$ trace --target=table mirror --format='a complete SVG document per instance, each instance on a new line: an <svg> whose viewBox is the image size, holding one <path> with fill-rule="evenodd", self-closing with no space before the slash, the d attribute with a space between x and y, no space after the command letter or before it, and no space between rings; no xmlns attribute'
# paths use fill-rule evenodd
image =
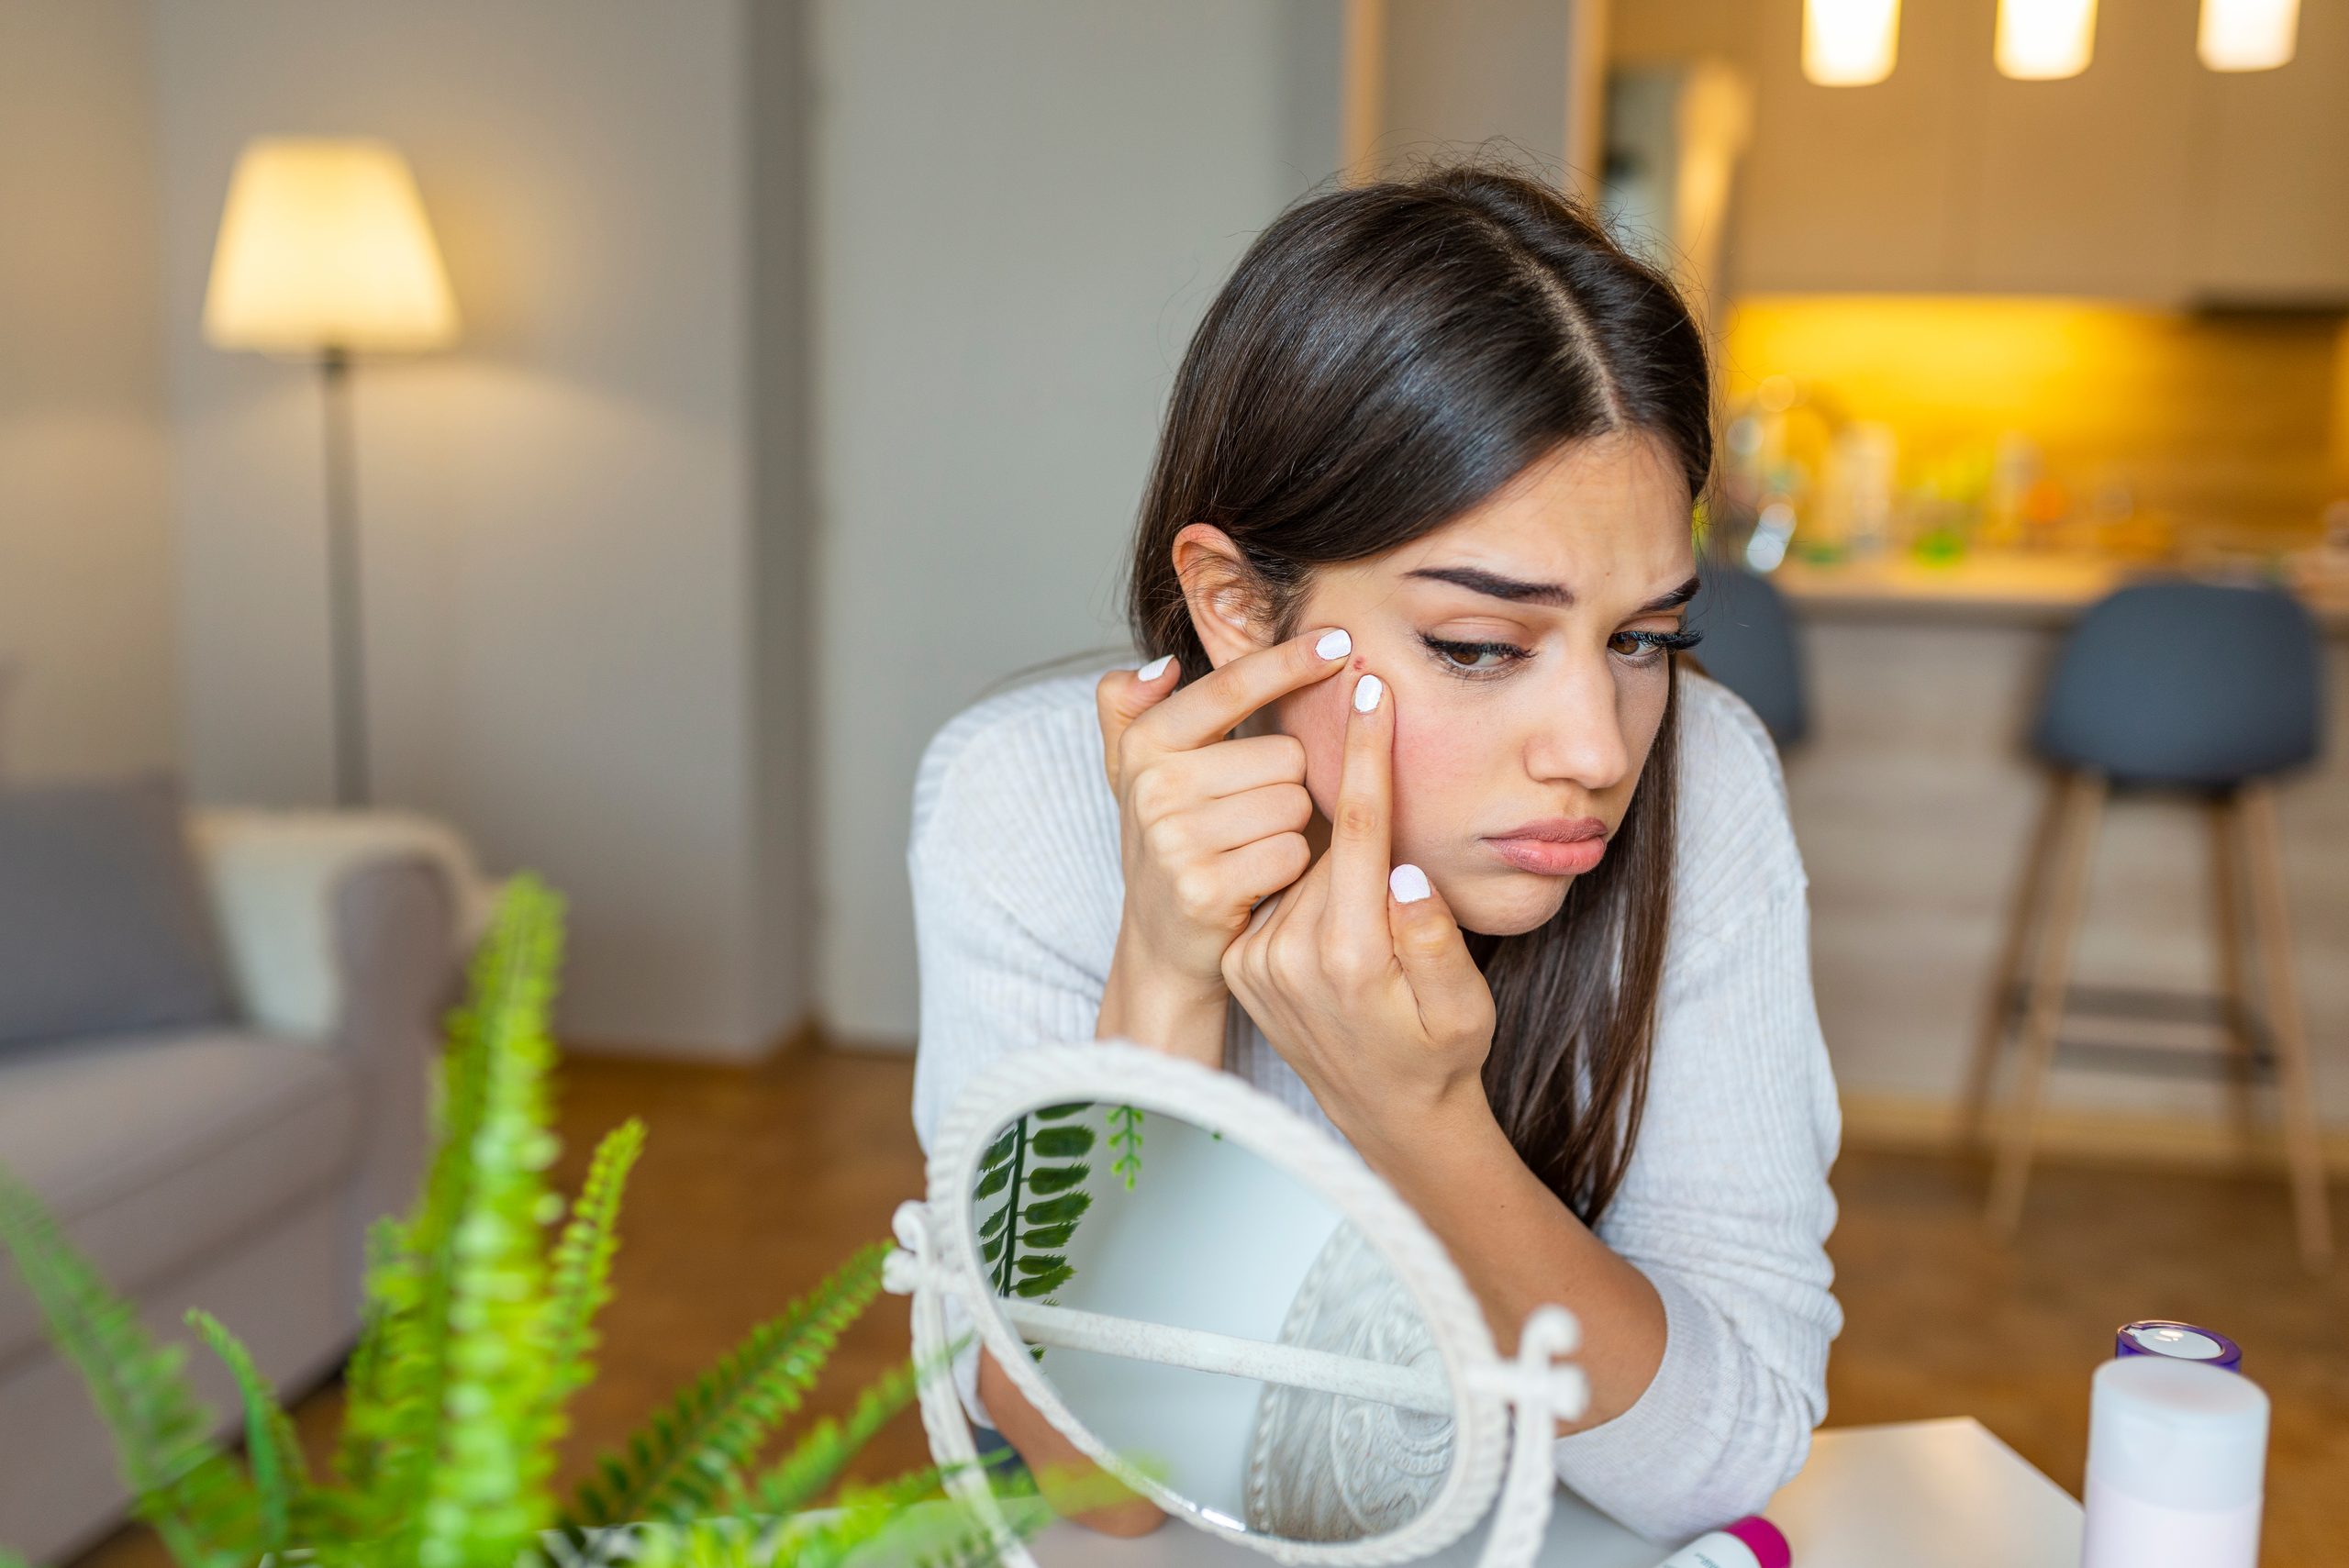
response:
<svg viewBox="0 0 2349 1568"><path fill-rule="evenodd" d="M1577 1330L1563 1307L1542 1307L1523 1326L1516 1356L1503 1359L1464 1278L1419 1216L1341 1142L1234 1076L1113 1040L1010 1051L966 1085L932 1138L926 1198L900 1207L888 1288L911 1296L923 1418L935 1455L1008 1563L1031 1564L976 1465L974 1434L946 1356L967 1329L1035 1407L1085 1454L1176 1518L1289 1563L1407 1563L1440 1551L1492 1514L1481 1562L1490 1568L1531 1562L1545 1527L1553 1487L1549 1434L1586 1407L1586 1383L1566 1357Z"/></svg>

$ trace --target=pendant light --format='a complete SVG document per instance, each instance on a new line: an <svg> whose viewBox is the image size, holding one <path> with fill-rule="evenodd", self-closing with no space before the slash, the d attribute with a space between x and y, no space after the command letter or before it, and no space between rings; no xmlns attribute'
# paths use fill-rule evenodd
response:
<svg viewBox="0 0 2349 1568"><path fill-rule="evenodd" d="M1802 41L1802 67L1805 77L1814 84L1832 86L1867 85L1883 81L1892 71L1896 61L1900 0L1805 0Z"/></svg>
<svg viewBox="0 0 2349 1568"><path fill-rule="evenodd" d="M1994 50L1998 70L2012 79L2038 81L2054 80L2077 75L2088 66L2092 56L2098 0L1999 0Z"/></svg>
<svg viewBox="0 0 2349 1568"><path fill-rule="evenodd" d="M2247 72L2272 69L2288 63L2295 53L2299 0L2202 0L2197 50L2206 67L2219 72Z"/></svg>

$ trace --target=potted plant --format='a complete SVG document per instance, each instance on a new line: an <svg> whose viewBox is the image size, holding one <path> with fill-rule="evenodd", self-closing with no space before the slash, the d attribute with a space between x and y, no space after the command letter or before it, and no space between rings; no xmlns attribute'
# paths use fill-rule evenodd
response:
<svg viewBox="0 0 2349 1568"><path fill-rule="evenodd" d="M562 951L562 900L533 877L509 882L494 925L471 965L466 1002L452 1013L438 1087L432 1154L421 1193L406 1218L382 1221L372 1235L362 1326L346 1371L347 1398L330 1473L311 1472L288 1417L230 1329L199 1309L187 1321L234 1376L244 1411L241 1457L212 1439L212 1420L183 1376L183 1347L159 1343L74 1249L28 1189L0 1169L0 1234L59 1344L81 1371L112 1434L137 1507L183 1568L244 1568L274 1559L360 1568L508 1568L618 1561L819 1568L919 1523L924 1561L980 1561L994 1554L940 1497L936 1470L841 1491L829 1509L814 1510L868 1438L914 1399L916 1369L898 1367L863 1390L846 1418L818 1420L771 1454L844 1329L877 1294L886 1243L863 1246L816 1288L750 1335L667 1404L565 1504L551 1482L569 1399L594 1377L596 1315L608 1297L621 1196L645 1133L632 1119L603 1138L568 1213L545 1175L556 1153L546 1077L554 1056L547 1018Z"/></svg>

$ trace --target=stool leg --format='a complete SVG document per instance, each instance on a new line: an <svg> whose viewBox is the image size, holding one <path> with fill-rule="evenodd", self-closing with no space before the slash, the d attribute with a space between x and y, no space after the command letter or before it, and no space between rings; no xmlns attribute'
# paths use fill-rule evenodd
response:
<svg viewBox="0 0 2349 1568"><path fill-rule="evenodd" d="M2240 1146L2248 1151L2256 1140L2256 1121L2254 1105L2254 1040L2250 1021L2252 1015L2246 986L2241 893L2242 878L2236 842L2236 809L2232 796L2212 800L2208 809L2212 926L2220 973L2220 994L2226 1011L2222 1028L2227 1044L2230 1110Z"/></svg>
<svg viewBox="0 0 2349 1568"><path fill-rule="evenodd" d="M2257 950L2265 971L2268 1031L2275 1044L2282 1120L2294 1194L2299 1246L2305 1264L2313 1272L2321 1272L2331 1261L2332 1239L2323 1162L2308 1048L2293 973L2293 956L2273 792L2265 783L2254 783L2241 788L2236 802L2247 845Z"/></svg>
<svg viewBox="0 0 2349 1568"><path fill-rule="evenodd" d="M2056 860L2042 951L2032 985L2022 1035L2021 1072L2009 1100L2003 1142L1994 1173L1987 1218L1993 1230L2001 1240L2010 1240L2019 1229L2040 1106L2062 1019L2075 940L2084 907L2094 848L2107 786L2100 776L2080 772L2066 782L2054 853Z"/></svg>
<svg viewBox="0 0 2349 1568"><path fill-rule="evenodd" d="M1959 1133L1961 1147L1977 1148L1983 1140L1991 1088L2011 1018L2013 989L2035 969L2032 938L2046 879L2046 866L2054 848L2066 790L2063 775L2049 778L2034 830L2019 875L1964 1090Z"/></svg>

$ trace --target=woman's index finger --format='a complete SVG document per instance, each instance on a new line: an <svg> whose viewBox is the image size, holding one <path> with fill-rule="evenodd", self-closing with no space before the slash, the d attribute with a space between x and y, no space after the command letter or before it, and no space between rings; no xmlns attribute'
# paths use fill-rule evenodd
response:
<svg viewBox="0 0 2349 1568"><path fill-rule="evenodd" d="M1386 931L1392 784L1393 698L1379 677L1366 673L1357 679L1351 693L1339 791L1334 808L1328 855L1330 862L1330 896L1338 919L1360 921L1364 933Z"/></svg>
<svg viewBox="0 0 2349 1568"><path fill-rule="evenodd" d="M1255 711L1279 696L1331 674L1352 651L1351 639L1342 629L1324 628L1241 655L1174 694L1144 717L1160 744L1177 750L1197 749L1220 740Z"/></svg>

